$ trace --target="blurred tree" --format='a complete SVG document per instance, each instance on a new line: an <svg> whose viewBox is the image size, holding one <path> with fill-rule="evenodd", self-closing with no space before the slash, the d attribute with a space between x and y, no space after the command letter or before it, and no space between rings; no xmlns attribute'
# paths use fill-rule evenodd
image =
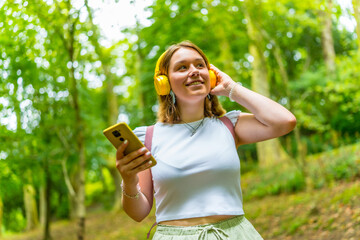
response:
<svg viewBox="0 0 360 240"><path fill-rule="evenodd" d="M250 39L249 50L250 53L253 58L252 63L253 67L252 78L252 89L257 92L265 96L270 97L269 80L268 74L267 63L264 54L265 41L261 33L261 25L259 22L261 18L262 10L261 2L251 1L245 1L245 7L244 9L247 22L247 31ZM283 161L288 158L280 143L278 139L272 139L264 142L257 143L257 151L259 163L264 166L270 165L279 162ZM257 21L256 27L255 25L255 21Z"/></svg>
<svg viewBox="0 0 360 240"><path fill-rule="evenodd" d="M32 56L26 55L27 48L35 39L35 30L31 29L26 29L26 25L25 21L16 21L17 17L21 14L21 5L8 3L1 6L1 23L6 26L0 31L2 36L0 42L1 62L3 63L1 83L2 99L9 103L4 109L9 109L11 113L7 117L13 116L12 125L14 131L2 131L4 138L9 140L9 135L14 136L11 142L6 141L2 141L1 152L7 156L12 158L12 161L8 161L9 170L19 174L21 173L22 187L21 202L25 211L27 229L34 229L38 224L38 218L36 200L36 194L34 185L38 178L32 176L31 171L40 170L36 163L36 158L32 155L31 144L25 144L29 137L24 129L31 128L32 120L29 113L31 110L31 102L25 101L24 94L30 85L24 81L24 77L36 75L31 61ZM5 208L5 219L9 218L13 209L9 209ZM23 31L28 34L28 42L26 42ZM5 197L4 202L6 204L12 200Z"/></svg>
<svg viewBox="0 0 360 240"><path fill-rule="evenodd" d="M44 24L49 31L55 31L56 35L63 44L64 53L66 54L64 60L66 61L69 71L65 78L68 82L68 86L70 97L70 103L73 110L73 124L74 132L73 139L75 143L75 148L77 164L72 170L71 175L73 181L72 183L75 195L71 195L74 209L78 222L78 239L85 239L85 217L86 213L85 202L85 169L86 165L85 142L85 126L80 103L80 97L79 93L81 85L78 83L81 77L76 75L79 71L79 63L77 59L81 49L81 45L78 41L79 31L77 26L80 25L79 19L80 15L80 11L73 7L70 2L55 2L54 4L55 10L52 15L38 14L38 16L43 23L53 22L53 26L47 26ZM35 12L39 13L36 9Z"/></svg>
<svg viewBox="0 0 360 240"><path fill-rule="evenodd" d="M44 127L45 131L41 133L39 130L33 135L36 142L51 142L52 137L59 135L60 141L75 142L75 148L71 147L65 148L64 155L60 157L69 157L76 161L77 167L72 167L73 184L75 188L73 200L76 214L79 220L79 227L78 236L81 240L84 236L85 206L85 129L83 119L84 115L80 106L80 97L79 88L86 89L83 84L79 83L81 79L83 66L79 60L81 41L79 17L80 17L80 11L72 6L70 2L62 2L44 3L41 1L37 1L28 6L24 11L24 22L28 19L35 19L34 24L39 33L36 37L34 48L30 47L28 51L34 50L40 53L34 56L33 63L37 63L34 69L40 72L40 76L25 78L27 84L32 80L32 86L35 98L33 102L41 112L41 121L35 124L35 128L39 126ZM47 213L41 212L42 222L45 222L44 231L45 238L48 238L48 227L49 217L44 220L44 216L49 216L49 204L45 201L50 199L49 194L50 188L49 184L50 174L47 170L48 162L49 157L53 157L59 153L57 150L61 149L61 145L53 145L44 143L44 145L38 143L39 157L44 163L41 173L45 175L43 185L39 188L49 195L40 198L43 199L40 203L46 205L39 207ZM64 99L70 100L71 107L65 104L57 104ZM46 152L49 148L53 150L49 155L40 153L40 149ZM26 6L27 2L21 3L9 5L10 6ZM62 118L55 118L58 113ZM31 207L34 204L26 204ZM26 27L32 26L27 23ZM67 136L62 139L60 136ZM62 124L57 125L53 122ZM64 106L66 110L62 110ZM70 95L69 99L66 97ZM29 195L24 194L25 197Z"/></svg>
<svg viewBox="0 0 360 240"><path fill-rule="evenodd" d="M134 30L134 35L137 39L132 47L132 49L134 52L135 57L134 68L135 75L134 76L135 84L136 88L132 89L137 97L138 120L141 126L145 124L145 96L144 98L145 93L143 90L143 83L141 73L141 69L144 63L145 55L142 49L141 44L143 41L142 36L140 33L142 27L140 23L139 19L137 15L135 15L136 23ZM132 3L135 8L136 6L136 2L137 1L133 0Z"/></svg>
<svg viewBox="0 0 360 240"><path fill-rule="evenodd" d="M287 1L270 1L263 5L264 10L267 14L268 21L262 21L263 27L259 26L256 20L254 23L257 29L259 29L262 37L267 44L264 52L264 56L269 51L269 56L267 60L271 78L275 78L273 81L279 85L280 89L273 85L271 87L271 95L281 100L286 107L293 112L292 97L289 85L290 80L296 74L292 66L301 64L295 62L300 60L292 53L297 53L304 52L302 44L301 36L306 34L302 33L306 27L313 28L317 26L314 19L306 13L313 9L317 9L312 1L293 2ZM306 151L306 146L301 139L300 129L298 125L293 131L297 144L298 154L292 158L306 176L306 163L305 159ZM287 150L291 155L291 137L286 136ZM307 59L306 68L309 67L311 56L310 50ZM307 34L307 38L311 38L311 34Z"/></svg>
<svg viewBox="0 0 360 240"><path fill-rule="evenodd" d="M0 197L0 238L2 235L2 229L3 215L3 204L1 194Z"/></svg>
<svg viewBox="0 0 360 240"><path fill-rule="evenodd" d="M357 34L357 38L358 48L360 51L360 2L357 0L353 0L352 3L354 11L354 15L356 22L356 26L355 30Z"/></svg>
<svg viewBox="0 0 360 240"><path fill-rule="evenodd" d="M24 201L26 213L27 225L26 229L29 230L35 229L37 227L38 223L38 211L36 202L35 198L36 194L35 189L31 184L28 184L24 185Z"/></svg>
<svg viewBox="0 0 360 240"><path fill-rule="evenodd" d="M119 114L119 106L116 95L114 92L114 88L116 81L118 78L115 74L111 72L111 68L115 65L115 60L116 58L113 53L114 51L123 41L119 41L107 49L99 44L101 37L100 32L98 28L94 23L93 18L93 11L90 7L87 0L85 4L89 17L89 22L91 26L92 35L89 37L91 42L95 49L95 51L101 64L102 71L106 77L106 81L104 81L104 91L106 98L106 103L105 101L106 109L106 120L107 126L114 125L117 121ZM115 165L115 160L113 155L106 155L104 165L109 171L113 179L115 187L115 191L113 205L113 211L119 211L121 208L121 198L122 194L121 187L121 178L119 173ZM105 185L103 189L108 189Z"/></svg>
<svg viewBox="0 0 360 240"><path fill-rule="evenodd" d="M334 43L332 35L332 14L333 4L332 0L322 0L322 1L325 6L325 10L320 10L320 14L321 18L320 20L322 27L323 25L322 32L322 47L324 58L325 63L329 77L335 77L336 75L336 68L335 59L336 55L335 54Z"/></svg>

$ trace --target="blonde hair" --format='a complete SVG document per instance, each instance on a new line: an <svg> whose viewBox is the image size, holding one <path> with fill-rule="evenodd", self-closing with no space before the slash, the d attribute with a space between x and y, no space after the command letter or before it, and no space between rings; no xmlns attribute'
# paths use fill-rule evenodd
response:
<svg viewBox="0 0 360 240"><path fill-rule="evenodd" d="M162 96L159 96L159 110L157 114L158 121L164 123L181 123L180 113L176 101L174 105L170 94ZM195 50L201 55L204 60L209 70L210 68L209 62L206 56L201 49L190 41L184 41L177 44L170 46L165 53L159 64L159 74L167 76L171 58L175 52L181 48L190 48ZM218 99L217 96L209 94L210 98L206 97L204 104L204 117L218 117L226 113Z"/></svg>

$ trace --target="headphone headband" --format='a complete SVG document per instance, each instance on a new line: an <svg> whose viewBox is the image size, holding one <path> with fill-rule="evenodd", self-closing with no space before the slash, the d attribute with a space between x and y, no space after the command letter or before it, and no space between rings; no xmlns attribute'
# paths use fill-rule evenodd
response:
<svg viewBox="0 0 360 240"><path fill-rule="evenodd" d="M160 63L165 55L167 51L165 51L165 52L161 54L157 61L155 69L154 77L158 76L160 73L160 68L159 70L160 64Z"/></svg>

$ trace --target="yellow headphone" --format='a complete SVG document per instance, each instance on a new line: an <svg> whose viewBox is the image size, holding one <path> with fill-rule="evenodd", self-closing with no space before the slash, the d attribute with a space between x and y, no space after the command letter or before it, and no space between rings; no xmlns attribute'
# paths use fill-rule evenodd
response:
<svg viewBox="0 0 360 240"><path fill-rule="evenodd" d="M158 95L168 95L170 92L170 84L167 76L165 75L159 75L160 73L159 65L164 56L166 52L166 50L159 58L157 61L155 69L154 79L154 83L156 91ZM210 83L211 89L215 87L216 85L217 79L216 75L213 70L209 70L210 79Z"/></svg>

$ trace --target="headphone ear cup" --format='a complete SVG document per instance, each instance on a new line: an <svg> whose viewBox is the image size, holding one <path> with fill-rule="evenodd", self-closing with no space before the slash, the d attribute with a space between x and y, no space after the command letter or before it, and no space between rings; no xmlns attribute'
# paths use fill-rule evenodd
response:
<svg viewBox="0 0 360 240"><path fill-rule="evenodd" d="M217 81L217 77L214 71L213 70L209 70L210 80L210 85L212 90L216 85Z"/></svg>
<svg viewBox="0 0 360 240"><path fill-rule="evenodd" d="M163 95L168 95L170 92L170 85L167 76L163 75L159 75L159 76L154 77L154 83L157 94L162 96Z"/></svg>

